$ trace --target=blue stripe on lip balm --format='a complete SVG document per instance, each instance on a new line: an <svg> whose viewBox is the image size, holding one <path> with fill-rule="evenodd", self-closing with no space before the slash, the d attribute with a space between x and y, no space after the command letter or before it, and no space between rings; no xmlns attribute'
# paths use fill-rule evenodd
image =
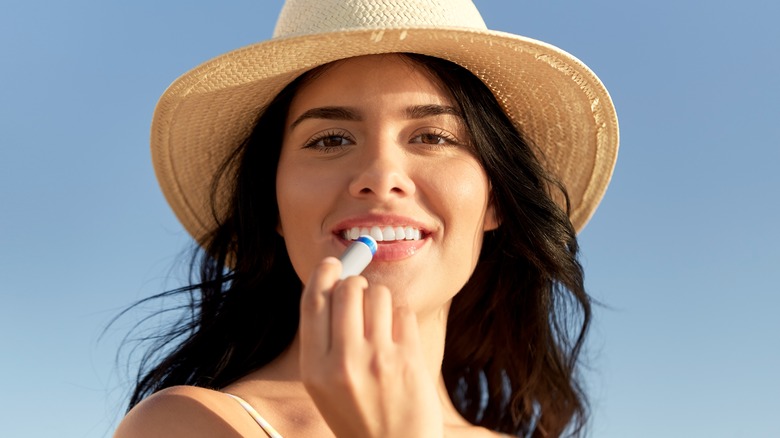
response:
<svg viewBox="0 0 780 438"><path fill-rule="evenodd" d="M377 243L371 236L361 236L350 244L340 257L342 264L342 272L339 278L344 279L348 277L361 274L371 261L377 249Z"/></svg>
<svg viewBox="0 0 780 438"><path fill-rule="evenodd" d="M368 246L371 252L372 256L376 254L377 248L377 243L375 239L368 235L362 235L355 240L363 243Z"/></svg>

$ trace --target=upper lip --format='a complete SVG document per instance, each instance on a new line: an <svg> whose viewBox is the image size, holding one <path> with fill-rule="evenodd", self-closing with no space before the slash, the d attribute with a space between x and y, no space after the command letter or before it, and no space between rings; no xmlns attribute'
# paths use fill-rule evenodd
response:
<svg viewBox="0 0 780 438"><path fill-rule="evenodd" d="M353 216L342 220L335 225L332 230L333 234L338 234L343 231L355 227L390 226L395 227L410 227L418 229L425 235L430 234L431 227L420 221L406 216L395 214L363 214L365 215Z"/></svg>

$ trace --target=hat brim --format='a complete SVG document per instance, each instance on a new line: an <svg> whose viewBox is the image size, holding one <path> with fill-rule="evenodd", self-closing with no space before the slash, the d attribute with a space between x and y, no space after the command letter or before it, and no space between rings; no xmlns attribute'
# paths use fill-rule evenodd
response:
<svg viewBox="0 0 780 438"><path fill-rule="evenodd" d="M164 92L155 110L151 135L151 149L154 168L163 193L183 226L199 241L214 227L210 197L212 178L229 153L248 136L260 112L284 87L301 74L317 66L341 59L363 55L402 52L418 53L452 61L468 69L489 87L510 118L530 142L538 148L539 160L566 186L571 202L570 219L578 232L585 226L605 193L617 156L619 139L616 112L607 90L592 71L573 56L553 46L536 40L498 31L435 27L379 30L356 30L274 39L232 51L211 60L182 75ZM218 211L226 205L217 205Z"/></svg>

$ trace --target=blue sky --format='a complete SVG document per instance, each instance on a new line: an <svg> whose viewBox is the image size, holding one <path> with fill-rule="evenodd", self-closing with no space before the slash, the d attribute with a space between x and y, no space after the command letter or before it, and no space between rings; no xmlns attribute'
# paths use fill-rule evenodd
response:
<svg viewBox="0 0 780 438"><path fill-rule="evenodd" d="M588 348L589 368L585 374L593 405L593 437L780 437L776 416L780 408L780 317L780 287L776 278L780 261L780 83L780 4L770 0L628 2L616 1L476 1L490 28L531 36L559 46L586 62L605 82L617 106L621 127L621 149L613 181L599 210L581 235L587 287L600 303ZM148 151L149 122L158 96L178 75L215 55L269 37L282 1L171 2L5 1L0 16L0 339L2 387L0 394L0 437L108 437L122 413L131 375L115 351L139 312L101 333L114 315L137 299L179 285L184 273L179 258L190 242L157 189Z"/></svg>

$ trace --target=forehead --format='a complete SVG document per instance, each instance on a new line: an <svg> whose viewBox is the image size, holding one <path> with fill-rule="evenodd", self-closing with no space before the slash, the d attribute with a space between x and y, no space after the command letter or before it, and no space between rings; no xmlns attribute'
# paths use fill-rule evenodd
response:
<svg viewBox="0 0 780 438"><path fill-rule="evenodd" d="M393 98L410 99L409 103L453 104L449 94L439 81L429 70L418 62L399 54L384 54L363 56L337 61L319 68L306 80L296 93L290 109L292 114L299 106L334 105L354 105L363 102L370 102L389 97Z"/></svg>

